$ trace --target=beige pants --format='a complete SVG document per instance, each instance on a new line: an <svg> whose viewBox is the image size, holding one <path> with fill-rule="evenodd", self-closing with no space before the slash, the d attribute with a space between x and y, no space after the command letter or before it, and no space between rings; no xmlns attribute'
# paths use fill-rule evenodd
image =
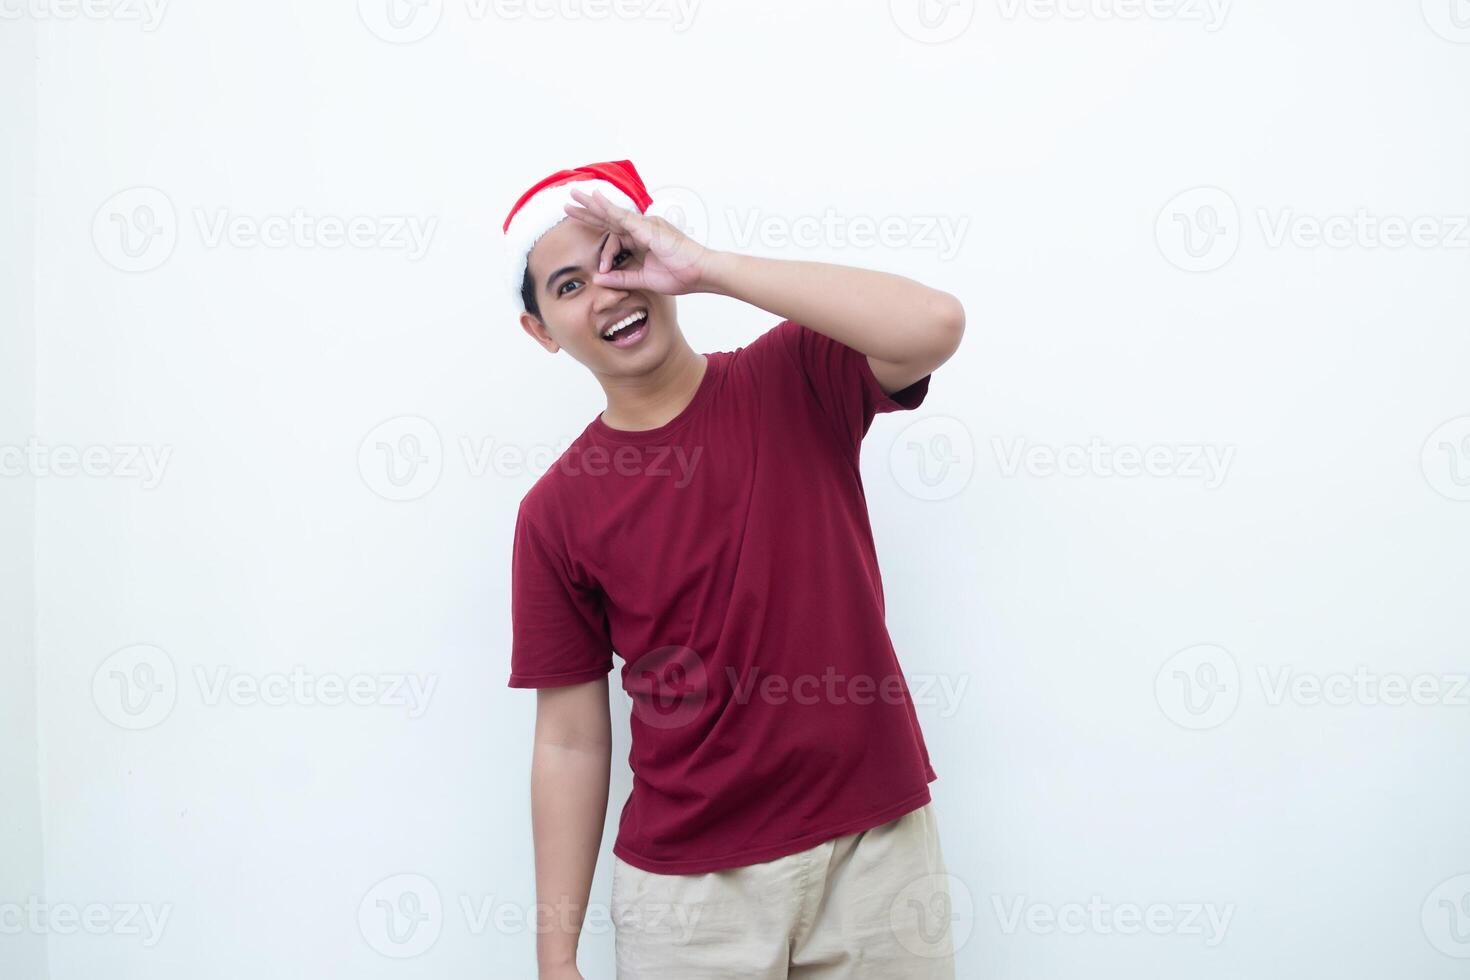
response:
<svg viewBox="0 0 1470 980"><path fill-rule="evenodd" d="M773 978L892 980L952 980L954 973L948 883L931 802L879 827L826 841L812 848L771 861L706 874L668 875L646 872L614 857L612 899L618 980L767 980Z"/></svg>

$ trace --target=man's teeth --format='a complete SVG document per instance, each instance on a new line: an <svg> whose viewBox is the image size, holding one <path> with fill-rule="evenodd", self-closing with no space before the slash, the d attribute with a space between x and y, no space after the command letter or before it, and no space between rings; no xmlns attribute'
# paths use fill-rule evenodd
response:
<svg viewBox="0 0 1470 980"><path fill-rule="evenodd" d="M645 311L638 311L611 326L603 333L602 337L607 338L619 330L632 324L646 317Z"/></svg>

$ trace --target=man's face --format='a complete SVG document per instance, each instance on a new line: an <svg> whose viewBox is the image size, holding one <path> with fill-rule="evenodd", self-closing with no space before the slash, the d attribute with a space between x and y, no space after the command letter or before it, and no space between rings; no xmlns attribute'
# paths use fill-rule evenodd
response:
<svg viewBox="0 0 1470 980"><path fill-rule="evenodd" d="M566 217L538 240L527 259L541 315L540 320L526 312L520 317L523 328L549 351L564 349L575 359L600 375L630 376L644 373L661 364L672 348L675 328L675 298L651 291L622 289L593 284L592 277L597 270L601 247L607 233L582 222ZM611 341L602 335L614 324L639 311L647 315ZM612 258L611 270L636 269L640 258L628 250Z"/></svg>

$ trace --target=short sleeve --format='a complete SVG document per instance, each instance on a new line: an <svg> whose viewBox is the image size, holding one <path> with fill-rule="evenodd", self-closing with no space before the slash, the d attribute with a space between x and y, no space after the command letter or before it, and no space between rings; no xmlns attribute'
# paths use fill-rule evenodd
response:
<svg viewBox="0 0 1470 980"><path fill-rule="evenodd" d="M787 320L773 328L782 344L790 353L823 411L832 419L840 436L855 450L867 433L876 414L918 408L925 400L932 375L927 375L891 395L884 392L865 355L853 348L796 322Z"/></svg>
<svg viewBox="0 0 1470 980"><path fill-rule="evenodd" d="M523 511L518 512L513 540L511 601L512 641L510 687L532 688L561 686L595 680L612 669L612 646L600 591L573 581L563 555L551 546Z"/></svg>

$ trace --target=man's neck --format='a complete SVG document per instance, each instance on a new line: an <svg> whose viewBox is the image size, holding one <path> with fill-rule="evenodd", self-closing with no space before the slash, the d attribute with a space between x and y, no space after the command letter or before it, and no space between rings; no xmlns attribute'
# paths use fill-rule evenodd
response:
<svg viewBox="0 0 1470 980"><path fill-rule="evenodd" d="M638 431L657 428L673 420L690 404L699 388L707 367L707 357L694 351L685 343L681 343L657 369L647 375L628 379L601 379L608 399L608 407L601 415L602 422L615 430Z"/></svg>

